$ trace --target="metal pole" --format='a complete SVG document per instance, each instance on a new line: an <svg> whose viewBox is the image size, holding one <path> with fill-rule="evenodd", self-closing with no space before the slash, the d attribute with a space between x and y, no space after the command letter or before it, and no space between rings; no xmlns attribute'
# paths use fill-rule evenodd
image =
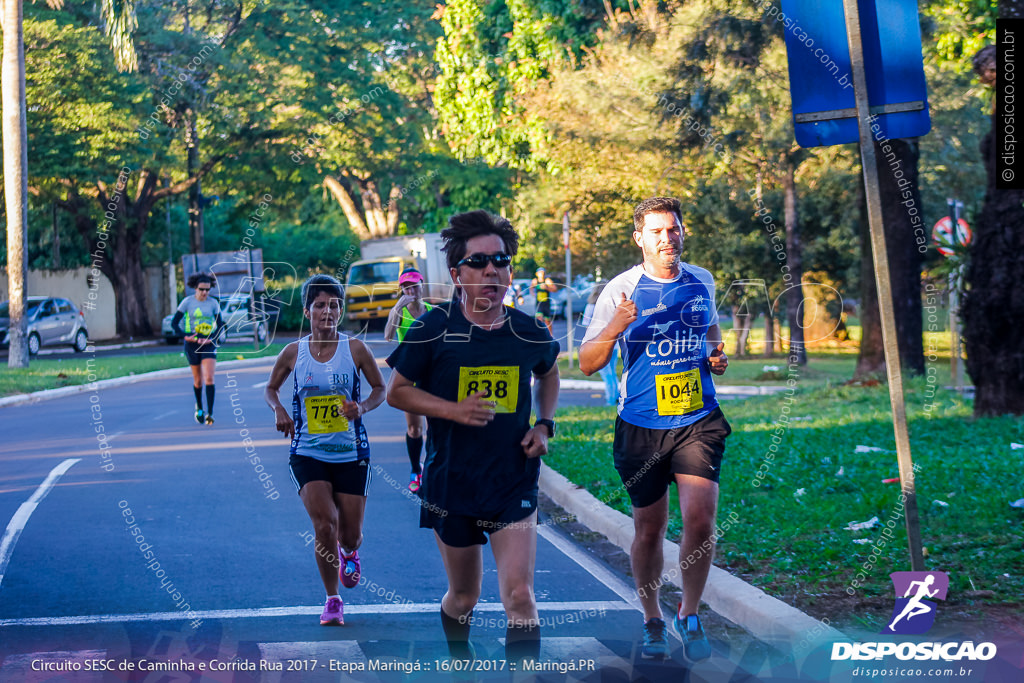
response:
<svg viewBox="0 0 1024 683"><path fill-rule="evenodd" d="M949 324L951 336L951 378L956 390L960 390L959 375L959 340L957 314L959 303L957 278L955 270L949 275ZM951 241L954 247L957 243L957 213L955 208L956 200L951 198L947 198L948 215L951 225Z"/></svg>
<svg viewBox="0 0 1024 683"><path fill-rule="evenodd" d="M955 387L958 392L963 386L963 373L961 324L959 313L960 300L959 293L962 281L963 265L958 265L952 275L953 285L951 298L952 338L951 358L955 359L954 372L953 378ZM962 202L953 199L952 211L953 215L953 225L951 235L954 249L960 245L958 234L959 228L960 210L963 206Z"/></svg>
<svg viewBox="0 0 1024 683"><path fill-rule="evenodd" d="M921 572L924 568L915 490L914 473L907 427L901 365L898 347L886 241L880 198L880 190L877 164L869 119L869 106L860 22L857 0L843 0L857 112L861 152L873 256L889 389L893 415L895 437L912 570Z"/></svg>
<svg viewBox="0 0 1024 683"><path fill-rule="evenodd" d="M571 293L572 287L571 253L570 250L570 231L569 212L565 211L563 219L563 238L565 253L566 275L566 305L565 312L568 335L567 337L568 355L568 368L573 369L574 324Z"/></svg>

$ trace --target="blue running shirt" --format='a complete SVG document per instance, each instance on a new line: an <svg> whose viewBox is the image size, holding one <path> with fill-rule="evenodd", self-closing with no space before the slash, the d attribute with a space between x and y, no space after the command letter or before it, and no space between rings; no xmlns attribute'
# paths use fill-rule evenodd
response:
<svg viewBox="0 0 1024 683"><path fill-rule="evenodd" d="M624 370L620 383L619 416L628 423L650 429L671 429L690 425L709 414L718 404L708 362L707 334L709 327L718 323L713 277L706 269L681 262L679 275L673 280L656 279L638 265L612 279L599 297L592 320L584 337L584 343L596 337L609 323L623 294L637 305L637 317L617 342L623 358Z"/></svg>

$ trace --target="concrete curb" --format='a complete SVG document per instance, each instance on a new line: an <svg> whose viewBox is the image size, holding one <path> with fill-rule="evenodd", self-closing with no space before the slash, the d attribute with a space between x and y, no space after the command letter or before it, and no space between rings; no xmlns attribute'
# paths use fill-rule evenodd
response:
<svg viewBox="0 0 1024 683"><path fill-rule="evenodd" d="M0 398L0 408L34 402L59 398L79 393L132 384L146 380L181 376L190 378L191 370L187 367L182 367L155 371L104 380L26 394L19 394ZM259 358L218 361L217 366L218 370L222 368L245 367L251 365L257 365L274 361L275 357L269 356Z"/></svg>
<svg viewBox="0 0 1024 683"><path fill-rule="evenodd" d="M744 628L757 638L784 651L791 649L806 651L818 644L840 640L849 640L843 633L783 602L717 567L712 566L702 600L714 611L734 623ZM600 533L628 553L634 537L633 521L630 517L607 506L585 489L579 487L557 472L542 463L540 478L540 486L544 493L591 530ZM665 561L661 576L674 577L679 574L678 545L665 539L663 546Z"/></svg>

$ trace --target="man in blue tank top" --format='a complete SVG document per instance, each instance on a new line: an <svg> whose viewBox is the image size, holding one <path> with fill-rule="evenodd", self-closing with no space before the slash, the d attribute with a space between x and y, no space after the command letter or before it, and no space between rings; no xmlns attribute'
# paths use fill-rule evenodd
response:
<svg viewBox="0 0 1024 683"><path fill-rule="evenodd" d="M663 567L662 545L667 527L670 482L676 482L684 527L679 552L683 597L673 623L683 638L685 656L693 662L711 655L697 612L712 561L719 475L726 439L731 430L718 405L712 374L723 375L727 366L715 303L714 281L708 270L680 261L684 235L679 200L659 196L640 203L634 213L634 240L643 252L643 263L613 278L601 294L580 350L580 369L590 375L607 365L616 344L622 353L624 367L613 448L614 463L632 502L635 535L631 550L632 569L645 615L642 657L663 659L669 651L659 604L660 575Z"/></svg>

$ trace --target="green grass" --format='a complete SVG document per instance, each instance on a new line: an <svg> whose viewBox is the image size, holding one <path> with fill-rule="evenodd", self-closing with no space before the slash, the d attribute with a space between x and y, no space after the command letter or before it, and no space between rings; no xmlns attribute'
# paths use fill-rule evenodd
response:
<svg viewBox="0 0 1024 683"><path fill-rule="evenodd" d="M87 352L68 359L32 358L29 368L17 369L5 368L0 374L0 395L6 396L88 383L92 381L145 373L163 369L187 367L183 352L178 346L174 351L134 356L95 356ZM284 344L273 344L257 353L253 351L251 344L235 344L220 348L217 360L232 360L239 356L246 358L278 355L283 348Z"/></svg>
<svg viewBox="0 0 1024 683"><path fill-rule="evenodd" d="M881 480L898 477L890 404L886 386L848 386L800 381L790 403L787 393L724 403L723 409L733 428L722 470L719 521L734 513L738 518L719 541L715 563L776 596L814 612L814 604L853 590L859 599L891 599L890 572L910 568L898 483L883 484ZM942 387L949 382L948 364L935 366L937 379L915 378L907 382L907 407L913 460L919 468L916 481L923 546L927 549L926 568L950 573L952 601L970 605L965 591L993 590L986 603L1019 603L1024 587L1024 512L1007 504L1024 496L1019 451L1011 451L1011 442L1024 443L1024 419L1011 417L973 419L970 403ZM629 515L629 503L611 460L614 408L568 408L558 411L559 430L545 462L611 506ZM884 526L867 531L847 531L844 526L877 516L883 526L893 519L891 536L883 534ZM776 454L769 450L784 406L792 419L779 436ZM681 526L675 503L668 537L677 539ZM811 360L827 368L844 369L840 360ZM854 453L857 445L879 447L885 452ZM864 570L873 550L879 559ZM858 587L851 584L862 573Z"/></svg>

